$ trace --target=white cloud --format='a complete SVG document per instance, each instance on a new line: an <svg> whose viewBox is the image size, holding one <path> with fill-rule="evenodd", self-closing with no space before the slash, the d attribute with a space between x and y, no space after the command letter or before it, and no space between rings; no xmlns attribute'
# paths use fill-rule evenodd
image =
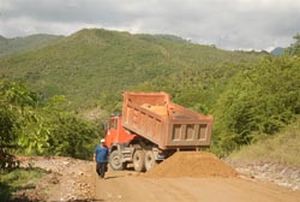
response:
<svg viewBox="0 0 300 202"><path fill-rule="evenodd" d="M50 0L0 0L0 34L10 37L37 33L68 34L85 27L98 27L121 30L126 30L135 33L143 32L150 33L166 33L178 35L192 40L201 43L215 44L219 47L231 49L236 49L240 48L249 49L261 49L273 46L286 46L291 43L293 35L300 31L300 1L296 0L184 0L149 0L145 1L139 0Z"/></svg>

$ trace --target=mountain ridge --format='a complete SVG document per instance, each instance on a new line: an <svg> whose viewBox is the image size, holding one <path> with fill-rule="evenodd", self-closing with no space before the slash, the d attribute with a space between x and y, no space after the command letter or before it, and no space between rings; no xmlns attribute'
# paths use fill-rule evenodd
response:
<svg viewBox="0 0 300 202"><path fill-rule="evenodd" d="M0 74L6 77L21 80L28 84L36 90L44 92L46 97L52 96L58 94L66 95L76 106L97 103L101 96L118 97L120 97L121 91L128 89L132 86L149 81L159 76L165 76L166 78L171 74L187 69L194 69L213 68L221 63L231 63L236 64L242 62L247 62L257 59L259 55L251 53L226 51L208 46L195 44L177 38L165 36L133 34L126 32L109 31L102 29L83 29L68 36L52 42L38 49L30 49L25 52L10 55L0 58ZM90 98L88 102L86 97Z"/></svg>
<svg viewBox="0 0 300 202"><path fill-rule="evenodd" d="M277 47L273 49L270 53L275 56L279 56L284 54L285 48L279 47Z"/></svg>
<svg viewBox="0 0 300 202"><path fill-rule="evenodd" d="M45 46L50 43L60 39L64 37L61 35L41 34L34 34L32 35L25 36L23 37L19 37L7 38L3 36L0 35L0 57L16 53L20 53L25 52L32 49L39 48Z"/></svg>

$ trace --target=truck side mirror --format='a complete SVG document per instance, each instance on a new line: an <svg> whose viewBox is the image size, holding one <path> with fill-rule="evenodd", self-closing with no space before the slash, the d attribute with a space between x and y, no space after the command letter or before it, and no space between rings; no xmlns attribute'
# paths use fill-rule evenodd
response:
<svg viewBox="0 0 300 202"><path fill-rule="evenodd" d="M108 129L108 123L106 122L102 122L102 129L104 130L105 134Z"/></svg>

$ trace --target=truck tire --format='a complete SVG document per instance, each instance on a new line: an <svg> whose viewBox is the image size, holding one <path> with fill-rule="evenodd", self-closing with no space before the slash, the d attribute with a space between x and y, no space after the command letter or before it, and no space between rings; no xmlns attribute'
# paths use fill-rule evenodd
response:
<svg viewBox="0 0 300 202"><path fill-rule="evenodd" d="M134 170L138 172L142 172L145 171L145 152L142 150L139 149L135 151L133 157L133 162Z"/></svg>
<svg viewBox="0 0 300 202"><path fill-rule="evenodd" d="M114 170L124 170L125 166L125 163L122 163L122 155L118 150L114 150L110 155L109 157L109 161L110 167Z"/></svg>
<svg viewBox="0 0 300 202"><path fill-rule="evenodd" d="M146 151L145 158L145 167L146 171L148 171L154 167L157 163L155 159L155 158L154 154L152 150L148 150L150 151Z"/></svg>

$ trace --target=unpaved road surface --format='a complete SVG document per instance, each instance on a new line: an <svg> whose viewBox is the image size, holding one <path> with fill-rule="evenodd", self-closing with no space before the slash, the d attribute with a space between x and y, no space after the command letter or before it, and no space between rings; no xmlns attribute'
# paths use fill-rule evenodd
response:
<svg viewBox="0 0 300 202"><path fill-rule="evenodd" d="M168 202L198 202L273 202L300 202L300 190L294 191L290 189L273 184L264 182L246 177L237 176L231 177L191 177L186 177L179 175L173 175L177 177L165 177L145 174L141 174L131 171L109 171L106 175L106 179L100 179L95 172L95 163L90 161L85 161L62 157L52 157L48 158L40 157L35 158L24 158L21 164L25 167L38 167L49 171L51 173L44 177L34 190L29 190L20 194L16 201L42 201L55 202L59 201L80 202L96 201L119 202L153 202L157 201ZM166 164L165 166L171 166L175 169L173 164ZM163 172L154 172L151 174L160 174ZM22 197L24 193L27 198ZM40 196L42 192L45 196ZM206 171L207 175L210 172ZM193 173L197 174L198 171ZM33 200L27 200L28 198Z"/></svg>
<svg viewBox="0 0 300 202"><path fill-rule="evenodd" d="M190 202L194 201L205 202L218 202L222 201L239 202L300 202L300 191L292 191L276 185L253 181L250 179L243 179L238 177L232 178L218 178L214 177L208 178L192 178L188 177L172 178L154 178L146 177L142 175L138 176L134 172L122 171L109 171L106 176L106 179L100 179L95 175L95 199L99 201L107 201L111 202L118 201L128 202L151 201L176 202L174 201L183 202L187 201Z"/></svg>

